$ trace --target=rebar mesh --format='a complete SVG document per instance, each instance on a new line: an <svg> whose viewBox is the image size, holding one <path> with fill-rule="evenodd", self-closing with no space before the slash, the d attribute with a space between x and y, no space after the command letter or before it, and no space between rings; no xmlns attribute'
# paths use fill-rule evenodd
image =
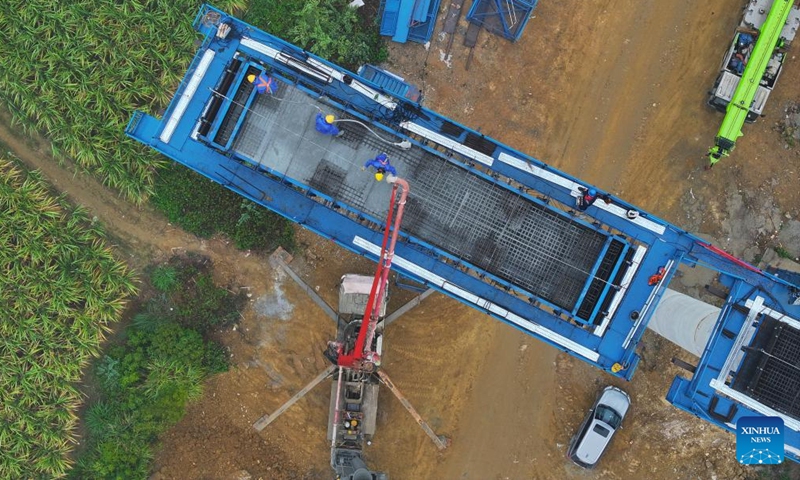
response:
<svg viewBox="0 0 800 480"><path fill-rule="evenodd" d="M257 95L250 106L248 115L250 120L244 122L234 142L233 150L254 159L258 157L258 153L264 138L270 132L271 126L278 115L278 109L282 101L292 101L293 97L303 98L297 95L297 90L289 87L282 82L275 82L277 91L272 95Z"/></svg>
<svg viewBox="0 0 800 480"><path fill-rule="evenodd" d="M561 308L573 310L608 239L605 234L581 224L562 212L553 210L490 179L420 148L404 150L395 145L401 139L374 127L372 133L358 123L344 122L337 124L344 133L334 141L315 132L309 119L317 113L306 94L293 87L282 85L275 98L265 95L256 98L234 147L237 152L253 159L261 165L299 181L341 203L379 219L385 218L388 186L373 181L371 174L359 171L364 162L381 152L386 152L401 176L409 182L411 190L402 227L405 232ZM342 120L349 118L341 113L336 116Z"/></svg>
<svg viewBox="0 0 800 480"><path fill-rule="evenodd" d="M486 179L466 172L461 168L429 153L421 157L405 159L408 171L406 177L413 186L404 219L404 230L448 252L563 308L573 309L606 240L604 236Z"/></svg>
<svg viewBox="0 0 800 480"><path fill-rule="evenodd" d="M766 344L762 349L747 355L760 355L760 360L757 368L752 371L752 376L744 381L748 382L746 389L751 396L767 406L796 418L800 418L800 331L782 323L771 329L765 329L765 334L771 334L772 338L766 339L755 338L754 342Z"/></svg>

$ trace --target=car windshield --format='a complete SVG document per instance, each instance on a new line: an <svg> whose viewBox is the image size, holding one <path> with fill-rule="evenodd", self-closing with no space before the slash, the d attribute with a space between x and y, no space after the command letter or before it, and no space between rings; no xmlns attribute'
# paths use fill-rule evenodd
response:
<svg viewBox="0 0 800 480"><path fill-rule="evenodd" d="M611 427L616 430L619 426L621 422L621 418L618 413L609 407L602 405L597 407L595 418L605 423Z"/></svg>

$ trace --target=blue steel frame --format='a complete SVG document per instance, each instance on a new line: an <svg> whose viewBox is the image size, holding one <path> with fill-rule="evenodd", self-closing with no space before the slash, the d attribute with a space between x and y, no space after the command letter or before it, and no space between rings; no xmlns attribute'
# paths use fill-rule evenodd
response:
<svg viewBox="0 0 800 480"><path fill-rule="evenodd" d="M463 268L465 263L434 246L404 234L395 254L417 267L410 270L397 264L398 270L404 275L482 311L514 327L621 378L631 379L639 360L635 349L663 292L646 284L648 275L669 262L708 267L721 273L721 278L731 286L730 305L753 297L756 292L767 292L773 309L799 319L800 308L777 299L788 298L793 285L709 246L706 242L616 197L613 205L640 212L640 217L663 229L660 233L605 210L591 207L586 213L608 229L609 242L619 232L627 250L634 244L649 248L633 278L619 310L603 336L595 336L588 329L566 322L559 312L549 312L538 307L542 302L512 284L498 279L499 289ZM406 139L421 148L505 188L516 189L531 200L548 206L551 200L567 206L575 203L571 192L531 169L585 186L581 181L406 99L393 97L398 107L394 111L362 95L342 95L343 85L333 86L265 58L259 60L270 64L270 73L314 96L324 95L350 115L371 123L372 127ZM240 159L189 138L211 92L198 88L198 94L190 101L171 138L166 144L158 138L166 122L136 111L126 129L128 135L239 194L303 226L353 252L375 260L375 254L353 242L356 236L379 246L382 233L363 224L365 220L381 223L328 197L329 207L317 201L325 196L280 173L265 170L250 159ZM240 37L245 34L299 60L309 59L354 77L359 77L206 5L196 16L194 27L206 36L164 117L171 117L204 51L214 46L216 28L203 25L199 20L209 11L218 12L235 30L218 53L221 58L213 61L199 86L212 88L222 72L227 58L232 57ZM730 350L721 328L741 328L742 316L735 308L725 308L692 381L677 378L668 398L675 404L718 425L728 428L709 412L707 387L703 383ZM495 145L491 166L480 166L451 150L446 155L427 141L405 135L398 123L412 117L415 124L439 133L445 122L464 131L446 137L463 145L468 135L478 136ZM511 312L598 355L594 360L510 319ZM631 329L627 314L646 300L639 322ZM498 160L504 155L525 161L526 169ZM473 302L451 289L453 285L480 299ZM445 279L444 285L430 281L430 275ZM665 288L674 272L672 268L663 282ZM789 436L795 448L800 442L796 435ZM610 369L617 363L626 368L616 372Z"/></svg>
<svg viewBox="0 0 800 480"><path fill-rule="evenodd" d="M233 132L227 141L225 145L217 144L215 140L217 134L223 123L225 115L232 104L233 103L225 102L207 135L199 135L205 138L208 143L222 150L230 150L237 133L245 119L244 115L241 116L234 127ZM245 80L245 75L248 67L252 67L257 68L262 74L265 70L259 65L252 62L247 62L235 79L232 85L240 86ZM256 96L256 92L254 89L250 94L245 102L245 109L249 109Z"/></svg>
<svg viewBox="0 0 800 480"><path fill-rule="evenodd" d="M522 0L475 0L466 17L471 22L482 26L492 33L499 35L509 40L516 42L521 36L530 19L532 13L539 0L528 1ZM512 15L521 18L518 26L510 25L507 17ZM487 9L492 11L487 13Z"/></svg>
<svg viewBox="0 0 800 480"><path fill-rule="evenodd" d="M720 275L720 282L731 289L731 295L723 308L723 313L714 328L709 342L691 379L680 376L675 378L666 396L667 400L678 408L731 432L736 433L736 423L743 416L760 416L765 414L726 396L717 391L709 383L718 377L728 357L733 350L735 338L730 338L730 332L739 332L745 325L747 318L745 314L734 309L735 299L753 297L753 287L741 279L734 276ZM785 456L796 462L800 462L800 432L789 428L784 428ZM758 289L763 294L768 296L770 292Z"/></svg>

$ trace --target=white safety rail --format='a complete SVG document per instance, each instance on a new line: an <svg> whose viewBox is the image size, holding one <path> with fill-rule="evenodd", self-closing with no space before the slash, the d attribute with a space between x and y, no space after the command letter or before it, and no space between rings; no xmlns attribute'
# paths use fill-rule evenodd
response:
<svg viewBox="0 0 800 480"><path fill-rule="evenodd" d="M581 185L567 178L532 164L526 161L507 154L503 152L499 154L498 161L505 163L518 169L531 174L551 183L562 187L570 191L571 196L578 198L581 194L579 188ZM636 224L653 232L658 234L662 234L667 230L665 226L641 216L631 219L627 217L628 210L616 204L603 201L596 201L593 206L605 211L632 223Z"/></svg>
<svg viewBox="0 0 800 480"><path fill-rule="evenodd" d="M761 309L764 301L763 297L757 296L755 300L748 306L749 310L748 314L743 324L742 328L739 332L727 358L717 378L718 381L724 383L732 370L737 369L744 355L742 347L750 344L757 328L754 324L756 316L761 313Z"/></svg>
<svg viewBox="0 0 800 480"><path fill-rule="evenodd" d="M595 328L593 334L597 336L602 337L605 332L619 305L624 297L628 287L629 287L633 277L637 271L648 249L643 246L637 246L633 257L631 265L626 272L620 284L620 288L614 294L608 312L604 317L600 325Z"/></svg>
<svg viewBox="0 0 800 480"><path fill-rule="evenodd" d="M782 418L785 426L795 431L800 432L800 421L781 413L730 387L718 379L712 379L709 383L710 387L729 398L738 402L753 410L766 416L774 416Z"/></svg>
<svg viewBox="0 0 800 480"><path fill-rule="evenodd" d="M175 130L186 110L201 81L205 75L216 53L214 50L207 49L204 53L193 74L182 93L176 105L167 121L163 130L159 137L162 142L169 143Z"/></svg>
<svg viewBox="0 0 800 480"><path fill-rule="evenodd" d="M399 256L395 256L392 263L424 280L488 311L515 324L525 330L545 338L552 342L588 359L596 362L599 358L599 353L583 346L578 343L551 330L531 322L487 300L450 283L443 278ZM356 235L353 240L353 244L375 255L380 255L380 247Z"/></svg>
<svg viewBox="0 0 800 480"><path fill-rule="evenodd" d="M274 58L280 53L280 51L260 42L254 40L248 37L241 37L240 45L248 48L269 57Z"/></svg>
<svg viewBox="0 0 800 480"><path fill-rule="evenodd" d="M758 312L788 325L795 329L800 330L800 321L789 316L781 313L769 308L760 308ZM748 299L745 303L745 307L752 310L753 306L757 303L760 297L756 297L756 300ZM763 298L761 303L763 304Z"/></svg>
<svg viewBox="0 0 800 480"><path fill-rule="evenodd" d="M401 122L400 127L419 135L427 139L452 150L466 157L470 158L488 166L492 165L494 160L491 156L484 154L440 134L412 122Z"/></svg>
<svg viewBox="0 0 800 480"><path fill-rule="evenodd" d="M577 191L579 184L567 178L547 170L534 165L526 161L507 154L502 151L498 157L498 161L505 163L518 169L531 174L549 182L560 186L570 191Z"/></svg>
<svg viewBox="0 0 800 480"><path fill-rule="evenodd" d="M240 43L240 45L260 53L284 64L300 70L306 74L327 83L331 80L336 80L344 83L344 73L310 57L303 61L282 52L267 45L247 37L243 37ZM392 98L381 93L354 79L348 85L361 94L370 99L379 103L385 107L394 110L397 105ZM324 72L328 77L323 77L319 72Z"/></svg>
<svg viewBox="0 0 800 480"><path fill-rule="evenodd" d="M662 277L659 281L653 288L639 315L639 316L634 325L630 330L623 344L623 348L627 349L636 332L637 332L643 320L646 316L653 303L654 299L656 295L662 287L664 283L669 276L672 268L675 264L675 260L669 260L664 267L664 272Z"/></svg>
<svg viewBox="0 0 800 480"><path fill-rule="evenodd" d="M627 215L628 210L620 206L613 203L607 203L601 200L598 200L591 205L637 225L638 225L659 235L664 233L666 229L665 226L643 217L640 215L633 219L628 218Z"/></svg>
<svg viewBox="0 0 800 480"><path fill-rule="evenodd" d="M787 444L784 444L784 448L785 452L790 453L796 457L800 457L800 449L795 448Z"/></svg>

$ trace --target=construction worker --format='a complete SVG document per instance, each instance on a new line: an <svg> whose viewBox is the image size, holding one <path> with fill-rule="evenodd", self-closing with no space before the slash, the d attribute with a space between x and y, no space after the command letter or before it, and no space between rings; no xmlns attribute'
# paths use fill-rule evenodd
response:
<svg viewBox="0 0 800 480"><path fill-rule="evenodd" d="M256 93L262 94L266 93L273 94L276 92L277 88L276 82L273 79L262 72L262 73L257 76L252 74L247 77L249 82L255 85Z"/></svg>
<svg viewBox="0 0 800 480"><path fill-rule="evenodd" d="M315 118L315 129L320 133L324 135L329 135L338 137L342 135L342 133L334 124L335 120L335 116L331 114L325 115L318 111Z"/></svg>
<svg viewBox="0 0 800 480"><path fill-rule="evenodd" d="M597 192L594 188L577 187L581 195L577 198L577 206L579 210L584 211L595 202L598 197Z"/></svg>
<svg viewBox="0 0 800 480"><path fill-rule="evenodd" d="M376 169L375 178L378 181L382 181L387 172L393 176L397 176L397 171L391 164L387 154L385 153L381 153L373 159L367 161L362 168L362 171L369 167L372 167Z"/></svg>
<svg viewBox="0 0 800 480"><path fill-rule="evenodd" d="M648 284L649 286L653 286L659 283L663 278L666 272L665 268L662 266L658 268L657 273L648 278Z"/></svg>

